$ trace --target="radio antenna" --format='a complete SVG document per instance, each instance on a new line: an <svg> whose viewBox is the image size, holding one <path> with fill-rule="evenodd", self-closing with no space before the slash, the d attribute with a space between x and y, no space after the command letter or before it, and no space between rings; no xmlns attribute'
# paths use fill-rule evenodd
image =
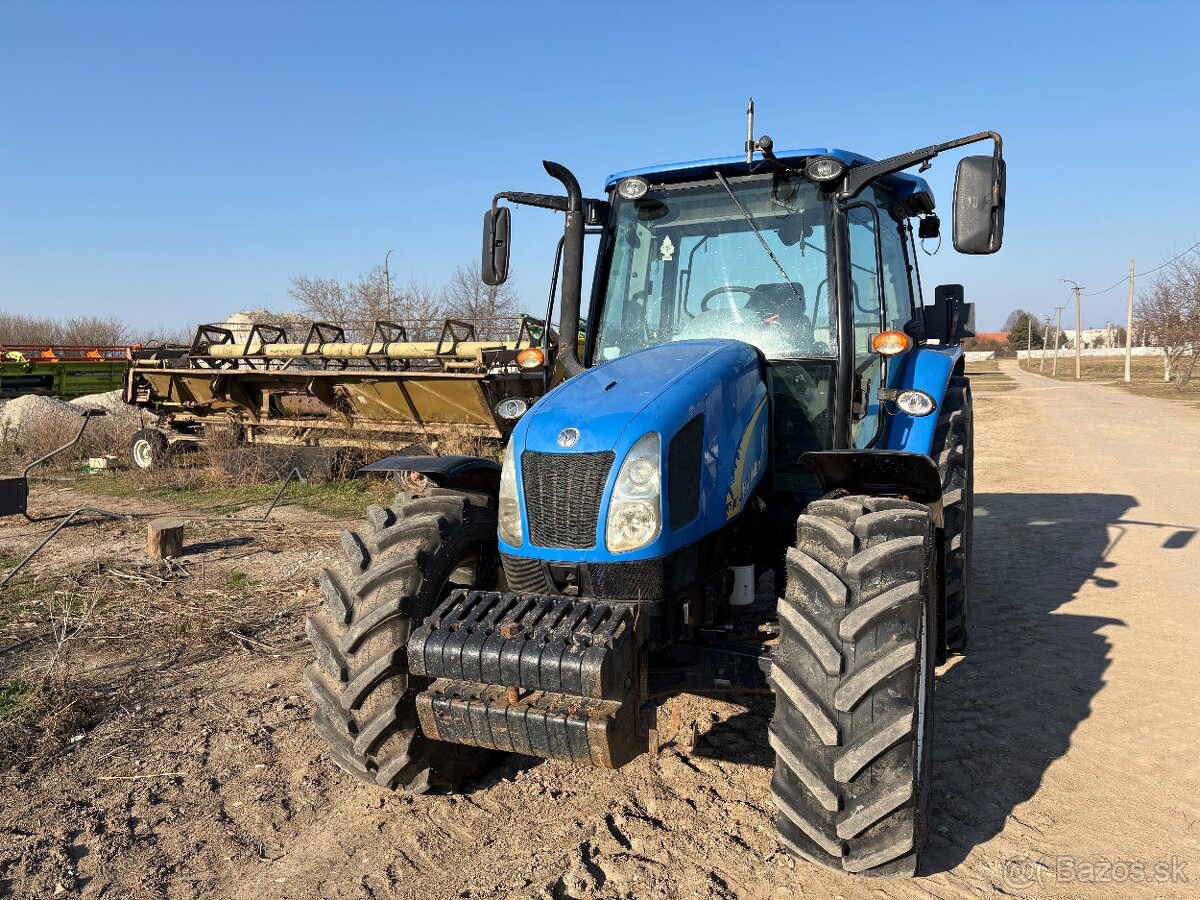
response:
<svg viewBox="0 0 1200 900"><path fill-rule="evenodd" d="M756 147L753 135L754 111L754 102L752 97L748 99L747 112L747 124L745 148L746 152L746 161L748 166L752 164L752 156Z"/></svg>

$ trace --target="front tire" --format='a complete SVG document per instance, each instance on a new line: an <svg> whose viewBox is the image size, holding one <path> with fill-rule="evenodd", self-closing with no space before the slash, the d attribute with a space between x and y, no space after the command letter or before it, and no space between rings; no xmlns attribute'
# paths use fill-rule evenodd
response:
<svg viewBox="0 0 1200 900"><path fill-rule="evenodd" d="M940 562L942 606L939 613L939 661L944 661L946 655L961 653L966 647L968 636L969 594L973 537L974 482L973 477L973 411L968 377L956 376L950 380L935 433L933 445L941 481L944 524L940 549Z"/></svg>
<svg viewBox="0 0 1200 900"><path fill-rule="evenodd" d="M814 501L797 522L797 546L787 551L787 587L779 603L781 634L771 670L777 705L768 736L777 756L772 790L780 812L777 822L781 841L799 856L832 869L872 877L915 876L926 833L930 787L936 589L934 532L928 507L903 500L857 496Z"/></svg>
<svg viewBox="0 0 1200 900"><path fill-rule="evenodd" d="M328 746L331 757L343 769L366 783L417 794L435 790L457 790L462 782L481 773L495 756L489 751L427 739L420 728L414 699L430 680L409 675L405 648L410 634L454 588L494 590L498 576L497 521L494 502L488 496L434 488L427 496L400 495L392 507L369 507L365 530L342 532L343 565L320 572L322 608L308 618L306 631L317 657L303 678L315 705L313 725Z"/></svg>

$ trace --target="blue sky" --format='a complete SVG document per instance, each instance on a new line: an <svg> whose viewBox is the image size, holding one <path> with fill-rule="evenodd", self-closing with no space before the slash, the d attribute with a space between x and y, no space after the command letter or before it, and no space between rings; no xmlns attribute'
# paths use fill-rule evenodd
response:
<svg viewBox="0 0 1200 900"><path fill-rule="evenodd" d="M1144 270L1200 240L1190 165L1200 144L1195 47L1200 8L1185 3L821 4L606 3L442 4L25 2L0 5L0 309L43 314L115 313L149 327L213 321L247 306L288 309L287 285L298 274L354 278L390 256L393 279L441 283L455 265L477 258L481 214L495 190L554 190L539 161L553 158L574 169L587 193L598 194L608 173L638 166L740 152L746 97L755 96L759 127L781 146L837 146L880 157L989 128L1003 133L1009 174L1006 244L996 257L958 257L947 240L937 257L921 259L925 285L961 281L979 305L979 327L996 328L1014 306L1045 313L1071 296L1059 276L1098 291L1121 278L1134 254ZM558 221L552 214L523 208L514 217L513 267L519 289L531 308L543 306ZM1125 291L1085 299L1085 325L1124 319ZM928 173L947 225L956 156L946 155Z"/></svg>

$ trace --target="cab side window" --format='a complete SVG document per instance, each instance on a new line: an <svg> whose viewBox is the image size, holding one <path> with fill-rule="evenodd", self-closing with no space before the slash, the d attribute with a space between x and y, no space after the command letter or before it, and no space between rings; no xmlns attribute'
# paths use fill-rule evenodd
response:
<svg viewBox="0 0 1200 900"><path fill-rule="evenodd" d="M876 190L876 197L879 204L880 232L879 238L883 269L885 327L890 330L901 330L914 316L913 298L907 258L905 252L905 236L903 230L903 222L892 217L889 210L889 196L882 190Z"/></svg>

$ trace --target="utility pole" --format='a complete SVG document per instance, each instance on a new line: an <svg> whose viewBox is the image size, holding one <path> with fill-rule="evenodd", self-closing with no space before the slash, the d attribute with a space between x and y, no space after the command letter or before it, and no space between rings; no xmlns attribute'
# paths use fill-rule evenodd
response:
<svg viewBox="0 0 1200 900"><path fill-rule="evenodd" d="M1131 365L1134 304L1135 284L1135 258L1131 257L1127 311L1126 357L1124 379L1126 383L1131 383Z"/></svg>
<svg viewBox="0 0 1200 900"><path fill-rule="evenodd" d="M1077 283L1070 279L1060 278L1060 282L1069 283L1073 285L1073 289L1075 296L1076 311L1075 348L1076 374L1075 376L1078 381L1081 377L1081 346L1082 342L1081 333L1081 309L1080 294L1083 289Z"/></svg>
<svg viewBox="0 0 1200 900"><path fill-rule="evenodd" d="M1028 328L1027 337L1027 360L1031 360L1032 340L1032 316L1028 316L1027 319Z"/></svg>
<svg viewBox="0 0 1200 900"><path fill-rule="evenodd" d="M1046 351L1049 339L1049 335L1051 324L1051 317L1045 315L1044 317L1046 321L1043 339L1043 345L1042 349L1040 371L1044 373L1046 355Z"/></svg>
<svg viewBox="0 0 1200 900"><path fill-rule="evenodd" d="M1059 354L1059 344L1061 336L1061 318L1065 305L1056 307L1056 328L1054 346L1054 357L1053 362L1052 375L1056 377L1057 369L1057 365Z"/></svg>
<svg viewBox="0 0 1200 900"><path fill-rule="evenodd" d="M393 248L385 253L385 263L384 267L386 296L386 304L385 308L389 316L391 315L392 295L390 284L390 275L388 265L388 259L391 253L395 252Z"/></svg>

